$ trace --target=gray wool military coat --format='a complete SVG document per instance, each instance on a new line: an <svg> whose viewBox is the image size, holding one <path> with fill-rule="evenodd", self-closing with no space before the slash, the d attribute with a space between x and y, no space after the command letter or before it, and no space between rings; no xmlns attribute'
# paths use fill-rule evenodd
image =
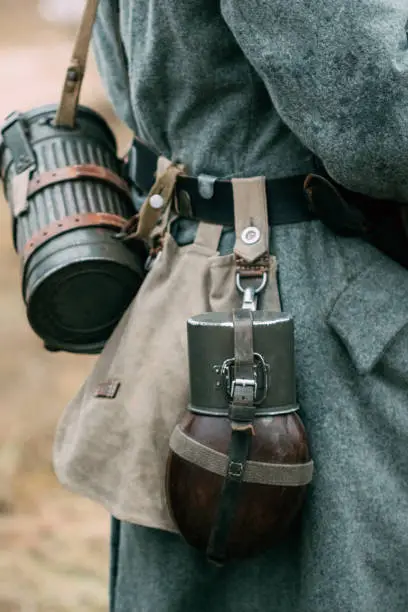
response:
<svg viewBox="0 0 408 612"><path fill-rule="evenodd" d="M280 286L283 308L295 318L298 393L316 467L300 529L287 543L256 560L223 570L217 576L176 535L123 523L115 528L112 607L116 612L205 610L247 612L406 612L408 602L408 271L358 239L336 237L318 222L279 227L272 232L280 267ZM207 173L218 177L247 176L286 177L311 171L313 154L321 158L332 177L344 186L370 195L408 202L408 0L102 0L93 45L108 94L119 116L141 137L170 158L186 163L190 174ZM184 240L195 231L193 225L177 238Z"/></svg>

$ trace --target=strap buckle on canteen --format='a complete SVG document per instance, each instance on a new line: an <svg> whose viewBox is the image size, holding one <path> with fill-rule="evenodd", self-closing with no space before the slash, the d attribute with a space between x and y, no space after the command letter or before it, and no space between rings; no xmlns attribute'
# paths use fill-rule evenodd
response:
<svg viewBox="0 0 408 612"><path fill-rule="evenodd" d="M241 398L245 398L252 394L251 401L255 404L261 404L265 399L267 395L269 386L269 375L270 367L265 361L262 355L258 353L254 353L253 379L249 379L235 378L235 358L226 359L221 367L221 376L223 380L225 392L230 402L239 402L245 401Z"/></svg>
<svg viewBox="0 0 408 612"><path fill-rule="evenodd" d="M231 390L232 399L233 403L243 404L247 404L252 405L255 399L257 392L257 383L255 379L245 379L237 378L232 381Z"/></svg>

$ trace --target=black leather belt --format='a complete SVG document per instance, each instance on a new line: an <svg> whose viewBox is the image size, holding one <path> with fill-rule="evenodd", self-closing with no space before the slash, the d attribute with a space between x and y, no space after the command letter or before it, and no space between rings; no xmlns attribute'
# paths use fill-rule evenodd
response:
<svg viewBox="0 0 408 612"><path fill-rule="evenodd" d="M335 234L362 238L408 269L408 204L376 199L349 191L336 183L328 176L321 164L317 163L317 172L307 176L295 176L290 178L266 181L269 225L287 225L306 221L319 220ZM183 217L228 226L234 226L234 216L232 182L228 180L218 180L203 176L195 178L187 176L178 176L176 190L177 212ZM133 184L145 195L154 183L158 157L159 153L139 140L135 138L128 160L128 176Z"/></svg>
<svg viewBox="0 0 408 612"><path fill-rule="evenodd" d="M230 180L218 180L204 175L200 177L179 176L176 185L176 211L183 217L228 226L234 226L234 210L232 184ZM305 195L304 184L306 177L302 175L284 179L266 180L266 185L269 221L270 225L283 225L309 221L318 218L313 212ZM154 183L158 157L158 152L136 138L128 157L128 173L131 180L142 193L148 192Z"/></svg>

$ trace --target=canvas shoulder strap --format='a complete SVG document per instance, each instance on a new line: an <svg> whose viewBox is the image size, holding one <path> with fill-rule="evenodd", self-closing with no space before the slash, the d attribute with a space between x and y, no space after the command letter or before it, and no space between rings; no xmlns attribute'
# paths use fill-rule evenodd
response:
<svg viewBox="0 0 408 612"><path fill-rule="evenodd" d="M54 125L68 127L74 127L76 118L76 113L83 80L85 74L87 61L92 35L93 26L95 22L99 0L87 0L75 40L73 52L66 74L60 101Z"/></svg>

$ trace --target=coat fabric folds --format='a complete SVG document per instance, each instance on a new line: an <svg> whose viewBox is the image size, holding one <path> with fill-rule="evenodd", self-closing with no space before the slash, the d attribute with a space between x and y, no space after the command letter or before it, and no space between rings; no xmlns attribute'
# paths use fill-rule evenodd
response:
<svg viewBox="0 0 408 612"><path fill-rule="evenodd" d="M249 612L406 612L408 601L408 271L360 239L336 237L318 221L274 228L272 236L278 262L282 308L295 319L298 394L315 464L315 474L300 523L287 542L259 558L215 571L175 535L158 529L115 520L112 543L112 612L178 612L203 610ZM406 0L142 0L101 0L94 36L94 49L105 87L118 115L134 132L168 158L186 165L191 175L288 177L312 171L314 155L319 157L333 178L345 187L373 196L408 202L408 8ZM195 223L187 222L177 225L173 235L179 245L194 241ZM225 231L218 246L222 256L229 253L234 239Z"/></svg>

